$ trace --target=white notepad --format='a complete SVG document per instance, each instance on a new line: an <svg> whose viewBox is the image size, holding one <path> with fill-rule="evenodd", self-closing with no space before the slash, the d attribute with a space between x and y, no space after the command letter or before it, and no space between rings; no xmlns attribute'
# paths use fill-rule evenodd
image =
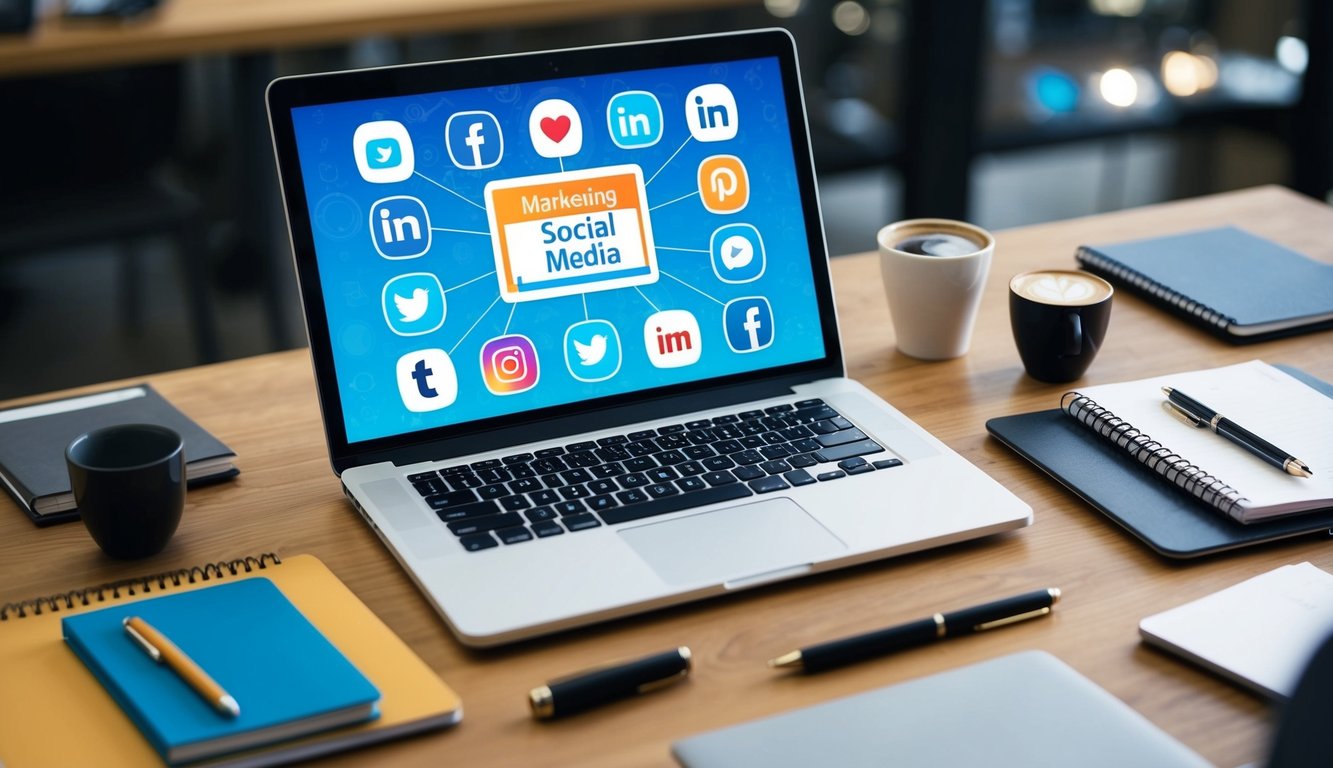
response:
<svg viewBox="0 0 1333 768"><path fill-rule="evenodd" d="M1333 632L1333 575L1307 562L1279 568L1181 606L1143 619L1139 631L1145 641L1177 654L1274 699L1287 699L1294 691L1302 671L1322 641Z"/></svg>

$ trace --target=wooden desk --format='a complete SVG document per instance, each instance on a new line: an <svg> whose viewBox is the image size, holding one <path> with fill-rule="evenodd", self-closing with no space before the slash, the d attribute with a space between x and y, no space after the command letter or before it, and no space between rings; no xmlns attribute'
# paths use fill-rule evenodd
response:
<svg viewBox="0 0 1333 768"><path fill-rule="evenodd" d="M0 35L0 76L26 75L186 58L203 54L246 53L340 43L375 35L395 36L486 29L505 29L540 24L615 17L626 12L625 4L616 0L374 0L320 0L313 2L262 0L163 0L159 10L127 23L69 22L54 16L39 20L30 34ZM755 0L635 0L633 12L681 11L757 4Z"/></svg>
<svg viewBox="0 0 1333 768"><path fill-rule="evenodd" d="M307 354L295 351L147 377L163 394L238 450L243 473L236 482L190 493L185 520L165 553L128 565L106 559L79 525L35 529L7 498L0 499L0 602L201 562L267 551L317 554L462 695L467 715L458 729L337 758L332 762L419 765L659 765L669 763L668 742L690 734L1028 648L1050 650L1218 765L1236 765L1260 758L1271 733L1267 703L1166 656L1139 646L1138 619L1286 563L1308 560L1333 570L1333 544L1316 536L1188 564L1163 560L988 436L983 425L988 417L1054 407L1064 387L1038 383L1024 376L1008 328L1006 287L1009 276L1030 268L1071 266L1075 246L1232 222L1324 260L1333 261L1333 209L1273 187L1002 232L972 351L954 362L922 363L897 354L874 256L835 259L833 268L851 373L1033 505L1036 523L1012 534L650 614L482 654L461 647L343 497L327 462ZM1083 383L1102 383L1261 358L1333 379L1333 334L1321 333L1248 347L1231 347L1123 293L1117 297L1107 344ZM763 661L796 646L1048 585L1062 587L1066 596L1052 618L947 642L809 679L773 674ZM684 684L567 721L540 725L529 718L524 697L529 687L561 673L678 645L690 645L697 661L694 677Z"/></svg>

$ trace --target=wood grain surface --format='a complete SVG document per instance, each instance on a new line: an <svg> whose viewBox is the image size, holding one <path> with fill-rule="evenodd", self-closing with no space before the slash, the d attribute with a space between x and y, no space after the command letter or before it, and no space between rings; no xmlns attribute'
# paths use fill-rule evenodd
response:
<svg viewBox="0 0 1333 768"><path fill-rule="evenodd" d="M466 715L457 729L332 758L332 764L442 765L670 765L669 742L698 732L1026 649L1048 649L1210 760L1228 767L1260 759L1271 735L1273 710L1264 700L1138 643L1138 619L1287 563L1306 561L1333 570L1333 542L1316 535L1187 563L1159 557L984 433L989 417L1055 407L1065 386L1038 383L1024 375L1009 332L1006 291L1009 276L1038 267L1072 268L1076 246L1233 223L1319 259L1333 262L1333 210L1275 186L998 233L995 259L971 352L954 362L924 363L897 354L874 255L839 258L832 263L850 375L862 381L1033 506L1036 524L1018 532L596 626L491 652L471 652L457 643L382 545L343 498L326 456L308 354L299 350L146 377L166 397L237 450L242 474L235 482L190 492L184 522L164 554L127 564L105 558L78 524L35 529L8 497L0 498L0 602L203 562L266 552L316 554L462 695ZM1333 333L1312 334L1253 346L1230 346L1123 292L1117 295L1106 345L1080 385L1098 384L1255 359L1298 366L1333 380ZM923 648L810 678L772 673L763 661L795 647L1050 585L1066 595L1050 618ZM695 674L684 684L568 720L542 724L529 719L524 696L529 688L553 677L612 660L676 647L690 645L696 658ZM542 574L515 574L516 588ZM885 514L929 514L929 510L893 509Z"/></svg>
<svg viewBox="0 0 1333 768"><path fill-rule="evenodd" d="M37 74L169 60L209 54L244 53L343 43L375 35L399 36L473 31L616 18L626 13L626 4L617 0L327 0L164 0L156 11L128 21L64 20L57 14L41 19L28 34L0 34L0 77ZM759 4L756 0L634 0L635 13L678 12Z"/></svg>

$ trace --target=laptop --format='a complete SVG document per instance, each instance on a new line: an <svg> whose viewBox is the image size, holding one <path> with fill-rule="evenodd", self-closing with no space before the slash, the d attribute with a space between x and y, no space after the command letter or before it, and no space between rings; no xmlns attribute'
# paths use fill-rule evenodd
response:
<svg viewBox="0 0 1333 768"><path fill-rule="evenodd" d="M786 31L769 30L284 78L272 82L266 96L330 456L347 496L465 645L487 646L1030 525L1031 508L845 373L794 44Z"/></svg>

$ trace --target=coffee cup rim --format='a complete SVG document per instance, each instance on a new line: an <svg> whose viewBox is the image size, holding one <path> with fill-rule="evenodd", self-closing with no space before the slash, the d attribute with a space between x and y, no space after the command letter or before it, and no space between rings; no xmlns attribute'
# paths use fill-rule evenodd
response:
<svg viewBox="0 0 1333 768"><path fill-rule="evenodd" d="M995 247L995 237L987 230L977 225L956 219L934 218L918 218L894 222L884 226L877 232L877 243L881 251L889 251L900 256L933 261L959 260L972 258ZM917 227L939 231L953 230L962 233L966 233L967 239L979 238L984 241L982 245L965 254L945 256L926 256L901 250L895 247L886 235L909 227Z"/></svg>
<svg viewBox="0 0 1333 768"><path fill-rule="evenodd" d="M184 451L184 437L178 432L168 427L156 424L138 423L110 425L94 429L76 436L65 448L65 457L69 463L87 470L102 472L128 472L143 469L171 459ZM174 447L154 459L135 465L104 466L91 464L77 458L74 454L77 445L88 440L97 438L107 433L120 431L133 429L145 432L155 432L165 437L174 438Z"/></svg>
<svg viewBox="0 0 1333 768"><path fill-rule="evenodd" d="M1042 302L1019 293L1014 286L1016 281L1034 274L1060 274L1073 275L1085 279L1093 280L1100 283L1106 287L1108 293L1101 300L1084 304L1080 304L1075 306L1093 306L1112 299L1115 293L1115 287L1112 283L1097 275L1085 271L1061 268L1045 269L1038 268L1017 274L1010 278L1009 285L1010 293L1029 301L1049 306L1058 306L1047 302Z"/></svg>

